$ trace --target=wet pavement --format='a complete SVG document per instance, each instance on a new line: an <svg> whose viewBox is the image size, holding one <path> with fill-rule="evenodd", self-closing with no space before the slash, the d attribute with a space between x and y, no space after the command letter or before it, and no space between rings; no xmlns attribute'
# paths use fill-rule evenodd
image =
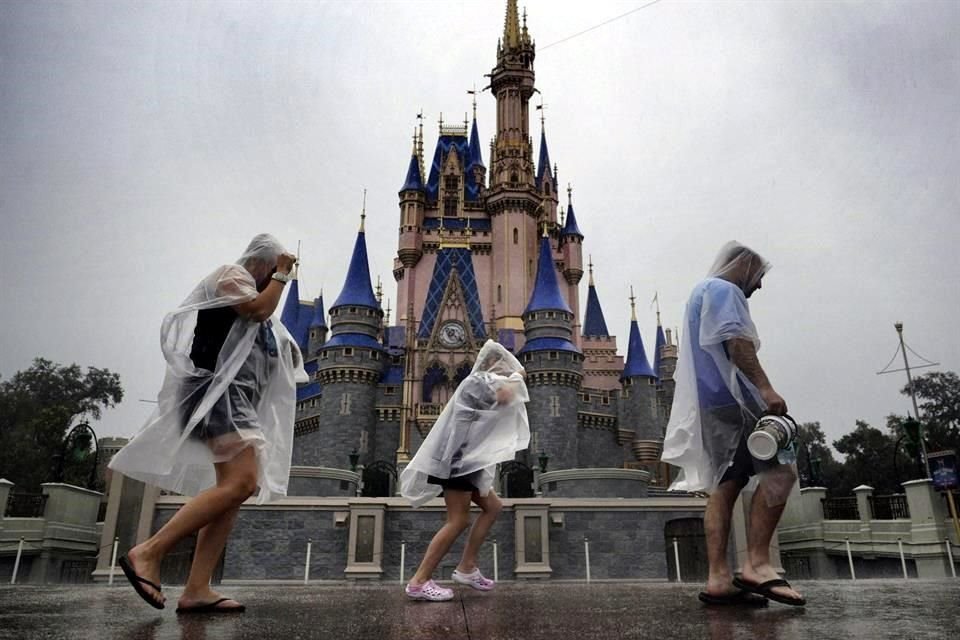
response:
<svg viewBox="0 0 960 640"><path fill-rule="evenodd" d="M458 588L458 598L448 603L407 602L399 585L276 585L236 586L220 589L248 605L245 614L178 616L173 610L180 589L168 586L168 610L156 611L141 602L129 588L114 586L0 586L0 640L103 640L350 639L541 639L689 638L717 640L739 638L791 640L798 639L897 638L907 640L955 638L960 634L960 580L798 582L794 585L807 596L809 604L804 610L772 603L765 609L709 609L697 601L698 586L655 583L594 583L502 584L491 594Z"/></svg>

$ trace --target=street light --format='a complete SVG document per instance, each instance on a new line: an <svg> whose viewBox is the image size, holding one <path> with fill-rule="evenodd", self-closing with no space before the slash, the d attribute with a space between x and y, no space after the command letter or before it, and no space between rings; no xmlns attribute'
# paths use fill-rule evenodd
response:
<svg viewBox="0 0 960 640"><path fill-rule="evenodd" d="M545 452L541 451L538 458L539 466L541 473L546 473L549 457Z"/></svg>
<svg viewBox="0 0 960 640"><path fill-rule="evenodd" d="M349 455L350 467L351 471L356 472L359 460L359 454L356 449L353 449Z"/></svg>
<svg viewBox="0 0 960 640"><path fill-rule="evenodd" d="M99 448L96 433L89 424L84 422L73 427L66 435L59 451L53 455L55 465L54 482L64 482L64 464L69 448L74 454L74 461L79 462L83 459L81 454L89 449L92 443L94 450L93 461L86 488L94 489L99 458Z"/></svg>

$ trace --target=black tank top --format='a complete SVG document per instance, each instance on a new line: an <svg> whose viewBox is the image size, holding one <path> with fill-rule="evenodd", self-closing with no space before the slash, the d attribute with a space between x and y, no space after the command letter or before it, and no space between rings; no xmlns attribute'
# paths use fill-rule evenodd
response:
<svg viewBox="0 0 960 640"><path fill-rule="evenodd" d="M234 322L239 316L231 306L199 310L190 357L196 367L212 371L216 370L216 365L219 354Z"/></svg>

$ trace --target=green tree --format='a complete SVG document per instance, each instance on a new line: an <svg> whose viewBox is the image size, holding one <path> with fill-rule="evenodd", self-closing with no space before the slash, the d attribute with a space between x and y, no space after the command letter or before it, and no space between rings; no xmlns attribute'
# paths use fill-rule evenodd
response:
<svg viewBox="0 0 960 640"><path fill-rule="evenodd" d="M912 462L902 448L895 449L896 440L892 435L871 426L866 422L858 420L854 431L833 442L834 447L846 457L843 466L843 476L837 494L848 495L854 487L865 484L874 488L876 494L902 493L900 483L915 476L908 473Z"/></svg>
<svg viewBox="0 0 960 640"><path fill-rule="evenodd" d="M119 376L105 369L90 367L84 372L77 364L63 366L38 357L29 369L15 373L9 380L0 381L0 477L5 477L24 490L38 491L40 484L52 478L58 455L64 450L64 438L68 430L82 419L99 419L103 409L115 406L123 397ZM92 443L88 439L79 438L69 444L64 462L64 480L76 482L90 473Z"/></svg>
<svg viewBox="0 0 960 640"><path fill-rule="evenodd" d="M917 398L920 414L919 418L923 426L925 439L929 450L954 449L960 451L960 377L956 372L948 371L946 372L933 372L917 377L912 381ZM910 385L908 384L900 391L905 395L910 396Z"/></svg>

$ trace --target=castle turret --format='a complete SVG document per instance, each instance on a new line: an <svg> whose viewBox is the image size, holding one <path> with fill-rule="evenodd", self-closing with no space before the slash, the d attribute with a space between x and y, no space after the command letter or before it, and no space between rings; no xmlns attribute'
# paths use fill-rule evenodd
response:
<svg viewBox="0 0 960 640"><path fill-rule="evenodd" d="M533 293L523 315L526 343L518 354L526 370L530 401L528 411L533 436L530 464L541 452L548 454L552 471L577 467L577 426L578 394L583 378L583 355L572 341L574 316L561 293L553 260L553 252L549 238L545 232L541 240L536 280Z"/></svg>
<svg viewBox="0 0 960 640"><path fill-rule="evenodd" d="M617 355L616 338L609 334L594 281L592 258L588 265L589 276L588 295L585 316L582 328L582 340L581 345L584 356L584 380L583 384L584 388L612 391L620 389L620 378L624 368L624 361L622 356Z"/></svg>
<svg viewBox="0 0 960 640"><path fill-rule="evenodd" d="M529 101L534 91L534 68L535 48L525 25L521 28L516 0L508 0L503 35L497 47L497 63L490 75L490 89L497 102L496 131L491 151L487 211L491 219L491 243L497 256L492 265L491 299L497 310L496 328L518 331L523 328L523 311L531 297L538 243L537 222L541 212L542 198L536 189L531 139L529 132Z"/></svg>
<svg viewBox="0 0 960 640"><path fill-rule="evenodd" d="M322 292L314 301L312 318L309 325L309 351L303 355L306 358L315 356L318 352L320 347L326 340L328 329Z"/></svg>
<svg viewBox="0 0 960 640"><path fill-rule="evenodd" d="M554 169L551 165L548 147L545 135L545 125L543 116L541 116L541 136L539 158L537 165L536 188L540 195L543 207L542 218L551 230L557 227L557 217L558 204L557 181Z"/></svg>
<svg viewBox="0 0 960 640"><path fill-rule="evenodd" d="M341 469L349 468L349 455L354 449L361 453L361 463L367 464L367 443L374 439L376 386L381 377L385 360L383 347L378 339L383 313L374 293L370 278L364 227L362 221L343 288L330 310L331 337L319 348L317 378L323 389L316 428L298 437L294 454L294 464Z"/></svg>
<svg viewBox="0 0 960 640"><path fill-rule="evenodd" d="M658 319L658 345L662 341L662 346L658 348L659 362L657 369L659 379L658 392L657 390L661 428L665 432L666 425L669 419L674 397L675 387L674 374L678 357L678 347L674 342L671 330L667 328L665 338Z"/></svg>
<svg viewBox="0 0 960 640"><path fill-rule="evenodd" d="M621 408L621 430L634 431L633 448L634 456L639 462L653 466L658 462L663 440L662 431L659 425L657 403L657 376L649 363L637 322L634 297L631 289L631 305L632 317L630 326L628 353L621 381L623 385Z"/></svg>
<svg viewBox="0 0 960 640"><path fill-rule="evenodd" d="M560 241L564 266L563 274L567 288L567 297L575 317L574 336L576 343L580 346L579 305L579 284L583 274L582 245L584 237L578 226L572 202L572 187L568 186L568 204L565 223L560 235Z"/></svg>
<svg viewBox="0 0 960 640"><path fill-rule="evenodd" d="M310 304L299 300L299 287L297 274L295 273L287 288L286 297L281 314L281 322L287 330L294 338L303 354L307 354L309 344L309 328L311 316Z"/></svg>
<svg viewBox="0 0 960 640"><path fill-rule="evenodd" d="M469 145L469 158L468 169L473 175L475 183L483 190L486 182L486 168L483 162L476 115L476 102L474 98L473 109L474 109L472 126Z"/></svg>

